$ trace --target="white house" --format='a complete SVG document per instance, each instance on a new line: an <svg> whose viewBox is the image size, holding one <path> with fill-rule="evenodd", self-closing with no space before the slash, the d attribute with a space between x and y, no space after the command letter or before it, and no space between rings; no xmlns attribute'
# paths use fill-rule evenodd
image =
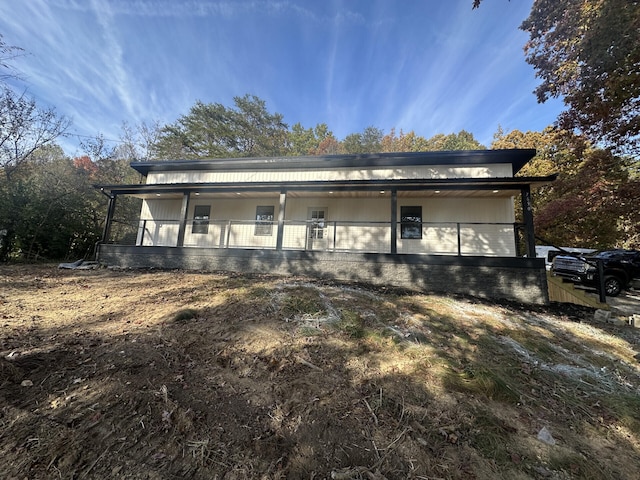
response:
<svg viewBox="0 0 640 480"><path fill-rule="evenodd" d="M535 154L535 150L482 150L474 151L419 152L305 157L247 158L177 161L135 162L130 165L147 179L143 185L97 185L110 199L103 239L98 249L98 259L106 263L136 267L160 267L315 275L343 280L387 284L424 290L463 293L538 303L547 301L544 261L536 259L530 196L530 186L552 182L555 177L518 177L514 176ZM142 199L140 219L128 241L112 238L111 225L117 210L116 199L124 194ZM522 208L523 223L516 223L516 208ZM520 194L521 202L517 207L513 200Z"/></svg>

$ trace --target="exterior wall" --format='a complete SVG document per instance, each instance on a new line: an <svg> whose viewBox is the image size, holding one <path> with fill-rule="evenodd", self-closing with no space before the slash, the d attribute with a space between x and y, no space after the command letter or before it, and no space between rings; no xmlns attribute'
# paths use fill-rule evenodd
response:
<svg viewBox="0 0 640 480"><path fill-rule="evenodd" d="M362 180L419 179L483 178L504 178L513 176L511 164L488 164L481 166L472 167L434 166L399 166L395 168L347 169L321 169L234 171L193 171L149 172L146 183L151 184L180 183L219 183L278 182L301 181L329 181Z"/></svg>
<svg viewBox="0 0 640 480"><path fill-rule="evenodd" d="M181 202L169 199L158 199L149 201L143 201L141 212L141 220L148 220L141 223L138 234L137 244L149 246L176 246L178 233L181 208Z"/></svg>
<svg viewBox="0 0 640 480"><path fill-rule="evenodd" d="M304 197L287 200L285 221L291 222L285 229L285 237L283 243L283 249L308 249L322 250L333 248L337 250L346 250L367 252L386 251L390 249L391 228L389 224L391 215L389 198L359 198ZM310 209L326 209L326 226L322 239L314 239L312 245L308 245L307 222ZM386 221L386 225L375 223Z"/></svg>
<svg viewBox="0 0 640 480"><path fill-rule="evenodd" d="M401 197L398 201L398 223L402 206L422 206L423 222L422 239L397 239L398 253L416 254L458 255L458 236L462 255L516 256L515 238L513 228L515 218L512 198L469 197L465 198ZM391 243L390 198L381 194L380 198L345 198L326 196L287 198L283 248L291 250L329 250L364 252L389 252ZM277 228L275 222L279 212L279 200L275 198L211 199L192 197L187 214L187 225L185 229L184 246L204 247L275 248ZM149 199L143 202L141 218L146 219L143 246L176 246L182 200ZM255 235L256 206L274 206L274 224L270 235ZM321 238L309 240L307 220L311 209L325 209L325 227ZM210 222L206 233L193 233L192 223L195 207L201 205L210 205ZM458 232L458 222L463 224Z"/></svg>
<svg viewBox="0 0 640 480"><path fill-rule="evenodd" d="M398 238L398 253L424 253L446 255L458 255L458 223L462 223L459 234L462 254L480 254L488 256L516 256L516 250L513 226L515 217L512 198L431 198L398 198L398 221L400 221L400 210L402 206L421 206L423 217L422 239L406 239ZM482 223L482 225L471 225L475 223ZM506 225L491 225L497 223Z"/></svg>
<svg viewBox="0 0 640 480"><path fill-rule="evenodd" d="M184 246L211 247L229 245L234 247L255 248L275 248L276 242L276 225L274 224L271 235L255 235L256 206L274 206L274 219L278 219L279 203L278 198L262 198L234 200L218 199L200 199L192 196L187 215L188 223L185 231ZM210 215L210 223L207 234L194 233L190 223L194 217L195 206L206 205L211 206Z"/></svg>
<svg viewBox="0 0 640 480"><path fill-rule="evenodd" d="M248 273L268 273L278 275L306 275L318 278L328 278L342 281L389 285L420 291L453 294L462 294L495 299L505 299L532 304L548 304L547 278L543 260L534 258L498 258L340 253L233 249L218 250L212 249L153 247L131 247L100 244L97 257L100 262L125 268L179 268L212 271L232 271Z"/></svg>

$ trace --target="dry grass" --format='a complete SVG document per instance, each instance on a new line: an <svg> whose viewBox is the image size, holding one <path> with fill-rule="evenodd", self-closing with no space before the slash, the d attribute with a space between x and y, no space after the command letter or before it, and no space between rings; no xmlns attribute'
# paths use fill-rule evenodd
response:
<svg viewBox="0 0 640 480"><path fill-rule="evenodd" d="M306 279L157 271L61 271L52 266L0 266L0 317L2 321L0 375L0 478L314 478L373 479L436 478L534 478L634 479L640 469L640 372L636 358L640 330L589 323L592 312L586 309L538 308L327 283ZM543 426L553 435L553 446L537 438Z"/></svg>

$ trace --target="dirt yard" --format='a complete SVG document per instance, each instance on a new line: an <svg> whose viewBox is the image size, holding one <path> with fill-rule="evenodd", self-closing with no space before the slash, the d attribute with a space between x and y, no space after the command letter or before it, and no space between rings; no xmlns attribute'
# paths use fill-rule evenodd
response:
<svg viewBox="0 0 640 480"><path fill-rule="evenodd" d="M640 471L640 328L593 323L593 310L555 306L536 308L292 278L159 271L63 270L48 266L0 266L0 478L5 479L406 479L637 479Z"/></svg>

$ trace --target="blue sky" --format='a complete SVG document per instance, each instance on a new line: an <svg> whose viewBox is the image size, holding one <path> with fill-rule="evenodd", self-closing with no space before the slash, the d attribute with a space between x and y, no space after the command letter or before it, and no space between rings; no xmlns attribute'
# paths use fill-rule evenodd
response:
<svg viewBox="0 0 640 480"><path fill-rule="evenodd" d="M499 124L505 130L540 130L553 122L563 106L558 100L540 105L532 92L537 84L532 67L525 62L522 48L528 35L517 28L527 16L534 0L484 0L480 9L471 10L472 0L285 0L281 1L241 0L209 1L185 0L0 0L0 32L7 44L23 47L26 54L12 61L25 79L12 85L27 90L42 105L50 105L74 121L70 133L118 139L123 120L132 125L155 122L172 123L198 100L233 107L233 96L255 95L266 101L268 111L281 113L289 126L299 122L306 128L325 122L339 139L373 125L388 133L392 127L427 137L440 133L453 133L465 129L488 147ZM69 155L78 154L76 138L70 137L62 144Z"/></svg>

